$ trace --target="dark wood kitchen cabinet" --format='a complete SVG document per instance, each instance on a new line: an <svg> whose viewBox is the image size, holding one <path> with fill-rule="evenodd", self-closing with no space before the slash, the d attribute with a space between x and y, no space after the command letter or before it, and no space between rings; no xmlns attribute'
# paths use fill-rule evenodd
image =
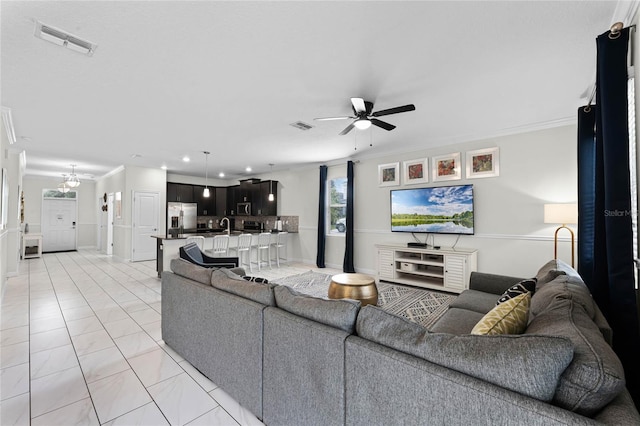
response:
<svg viewBox="0 0 640 426"><path fill-rule="evenodd" d="M204 197L204 192L205 186L198 185L194 185L193 189L195 201L197 204L197 216L212 216L216 215L216 196L214 187L209 187L210 197Z"/></svg>
<svg viewBox="0 0 640 426"><path fill-rule="evenodd" d="M215 187L215 215L221 217L227 216L231 212L229 212L227 203L227 199L228 187Z"/></svg>
<svg viewBox="0 0 640 426"><path fill-rule="evenodd" d="M179 202L188 203L195 202L193 190L193 185L188 184L172 183L167 183L167 202Z"/></svg>

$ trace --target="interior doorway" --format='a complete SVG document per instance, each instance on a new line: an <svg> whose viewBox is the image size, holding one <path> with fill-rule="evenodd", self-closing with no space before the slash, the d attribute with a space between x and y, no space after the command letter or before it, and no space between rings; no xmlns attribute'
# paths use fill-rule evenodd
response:
<svg viewBox="0 0 640 426"><path fill-rule="evenodd" d="M113 208L114 210L114 194L109 192L107 199L107 223L106 246L106 255L113 255L113 241L114 213Z"/></svg>
<svg viewBox="0 0 640 426"><path fill-rule="evenodd" d="M77 249L77 191L71 191L64 193L54 190L43 190L41 231L43 240L42 245L43 252L69 251L73 251Z"/></svg>
<svg viewBox="0 0 640 426"><path fill-rule="evenodd" d="M132 196L133 200L132 205L132 227L133 231L132 240L132 250L131 257L132 261L143 261L156 259L156 240L150 237L157 235L159 220L159 192L150 192L134 191Z"/></svg>

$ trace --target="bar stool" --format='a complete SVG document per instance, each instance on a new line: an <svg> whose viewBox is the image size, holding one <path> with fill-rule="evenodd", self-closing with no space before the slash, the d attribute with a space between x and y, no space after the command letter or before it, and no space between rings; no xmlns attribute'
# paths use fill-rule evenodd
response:
<svg viewBox="0 0 640 426"><path fill-rule="evenodd" d="M204 252L205 237L201 236L190 236L188 237L187 237L185 245L186 245L193 242L197 244L199 249Z"/></svg>
<svg viewBox="0 0 640 426"><path fill-rule="evenodd" d="M229 243L230 237L227 235L216 235L213 239L213 248L210 252L215 256L228 257L229 253Z"/></svg>
<svg viewBox="0 0 640 426"><path fill-rule="evenodd" d="M286 249L287 251L287 242L288 232L282 231L276 234L276 241L271 244L272 247L275 251L275 258L278 269L280 266L280 259L287 261ZM281 255L281 250L286 254L283 258Z"/></svg>
<svg viewBox="0 0 640 426"><path fill-rule="evenodd" d="M271 269L271 257L270 253L271 243L271 233L259 233L257 244L252 247L256 249L256 263L260 272L262 263L267 264ZM268 260L263 261L262 256L266 251L266 259Z"/></svg>
<svg viewBox="0 0 640 426"><path fill-rule="evenodd" d="M249 270L252 271L251 256L250 250L251 250L252 234L241 234L238 238L238 242L236 247L231 247L230 249L235 251L236 255L239 259L239 267L245 264L249 266Z"/></svg>

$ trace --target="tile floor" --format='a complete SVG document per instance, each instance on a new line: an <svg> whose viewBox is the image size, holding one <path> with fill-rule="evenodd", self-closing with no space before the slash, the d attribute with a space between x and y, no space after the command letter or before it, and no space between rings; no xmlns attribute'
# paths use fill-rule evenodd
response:
<svg viewBox="0 0 640 426"><path fill-rule="evenodd" d="M46 254L41 258L21 261L19 275L9 279L1 305L0 332L0 421L1 425L136 425L257 425L262 423L165 344L161 337L161 285L155 270L155 261L130 263L119 261L91 250ZM265 271L260 275L271 279L308 271L310 267L291 266Z"/></svg>

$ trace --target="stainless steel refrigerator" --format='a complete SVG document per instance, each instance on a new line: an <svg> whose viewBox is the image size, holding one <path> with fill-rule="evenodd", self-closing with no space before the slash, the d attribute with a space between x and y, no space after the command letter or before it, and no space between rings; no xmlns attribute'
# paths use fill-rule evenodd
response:
<svg viewBox="0 0 640 426"><path fill-rule="evenodd" d="M191 231L196 233L197 223L197 203L189 203L169 202L167 215L168 229L169 232L174 231L174 232L179 230L179 233L183 233Z"/></svg>

